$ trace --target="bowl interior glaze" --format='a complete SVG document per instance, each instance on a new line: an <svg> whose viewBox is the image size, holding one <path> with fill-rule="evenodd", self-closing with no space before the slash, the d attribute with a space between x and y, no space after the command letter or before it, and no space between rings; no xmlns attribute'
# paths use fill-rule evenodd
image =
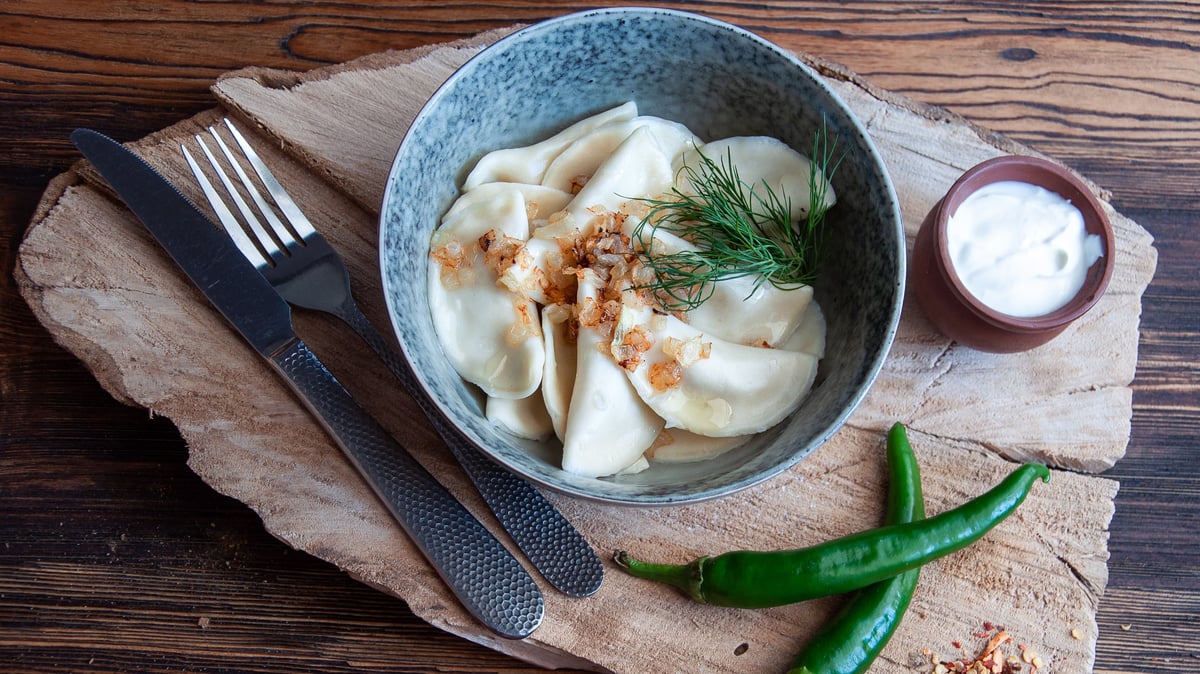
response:
<svg viewBox="0 0 1200 674"><path fill-rule="evenodd" d="M538 484L573 495L616 504L661 505L694 502L732 493L767 479L792 466L835 432L863 397L875 377L892 342L901 310L905 273L904 235L894 190L880 158L860 123L814 73L790 54L739 28L692 14L658 9L611 9L574 14L526 28L499 41L465 64L438 90L415 119L395 158L381 210L380 258L384 290L399 343L425 390L440 410L493 459ZM430 236L474 163L488 151L536 142L580 119L632 99L642 113L682 122L704 140L740 135L771 135L810 155L815 134L824 122L846 155L832 181L839 200L828 216L829 246L815 291L828 322L828 347L813 391L795 414L742 447L706 462L656 465L641 474L600 479L582 478L559 469L559 441L533 442L498 431L484 418L482 395L459 378L442 353L430 319L426 282Z"/></svg>

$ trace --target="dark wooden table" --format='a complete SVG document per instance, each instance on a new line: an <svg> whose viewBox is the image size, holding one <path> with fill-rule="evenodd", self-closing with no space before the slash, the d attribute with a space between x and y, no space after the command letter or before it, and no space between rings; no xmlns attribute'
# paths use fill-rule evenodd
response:
<svg viewBox="0 0 1200 674"><path fill-rule="evenodd" d="M215 105L206 87L222 72L250 64L303 70L382 50L435 43L518 22L531 22L586 6L551 2L340 3L336 2L87 2L80 0L8 0L0 5L0 247L5 265L0 286L0 670L15 672L341 672L527 672L533 668L429 627L397 602L270 538L250 510L213 492L185 467L186 449L170 423L111 400L76 359L55 345L17 294L11 274L18 246L46 182L78 157L66 137L75 126L92 126L129 141ZM1176 2L998 2L701 2L659 3L728 20L783 45L844 63L882 86L943 107L1058 157L1111 191L1113 204L1157 237L1159 273L1144 297L1132 436L1126 457L1106 475L1122 482L1111 530L1109 588L1100 605L1097 672L1182 671L1200 668L1200 474L1193 436L1200 428L1197 370L1200 338L1200 6Z"/></svg>

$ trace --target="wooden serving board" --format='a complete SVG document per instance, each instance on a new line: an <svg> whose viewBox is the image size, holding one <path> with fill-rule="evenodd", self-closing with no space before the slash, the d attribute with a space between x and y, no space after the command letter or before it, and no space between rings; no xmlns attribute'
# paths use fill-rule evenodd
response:
<svg viewBox="0 0 1200 674"><path fill-rule="evenodd" d="M1039 654L1050 672L1086 672L1092 669L1097 631L1095 612L1107 582L1107 529L1118 484L1096 475L1120 460L1128 443L1141 296L1153 274L1157 256L1145 229L1110 209L1120 246L1110 291L1095 309L1055 341L1029 353L999 356L964 349L936 333L913 302L906 302L899 334L876 385L843 429L793 470L733 497L698 505L659 509L605 507L554 494L548 495L604 556L609 571L602 590L588 600L566 598L546 585L547 620L530 639L506 642L480 627L462 610L309 414L186 280L90 168L82 163L52 183L21 248L16 274L24 296L57 341L81 358L113 397L172 419L190 447L189 464L209 485L255 509L269 533L408 603L415 613L439 628L540 665L630 673L777 672L840 604L840 597L756 612L694 605L673 590L626 576L607 561L617 547L651 560L674 561L740 548L781 549L811 544L880 524L886 485L882 434L895 421L906 422L922 468L928 513L936 514L983 492L1022 460L1037 459L1056 467L1051 484L1039 484L1019 511L973 547L925 567L912 607L874 671L932 671L934 657L972 656L982 647L984 623L1004 626L1014 641ZM377 211L389 165L408 124L439 83L502 31L439 47L386 53L303 74L253 69L225 75L213 88L225 109L200 114L132 145L195 200L202 201L177 146L224 114L235 114L291 194L345 258L367 315L387 328L376 250ZM804 54L866 123L894 178L910 243L922 218L955 178L974 163L999 154L1033 152L940 111L879 89L835 65ZM333 320L298 312L297 330L358 399L495 532L503 533L415 407L363 344Z"/></svg>

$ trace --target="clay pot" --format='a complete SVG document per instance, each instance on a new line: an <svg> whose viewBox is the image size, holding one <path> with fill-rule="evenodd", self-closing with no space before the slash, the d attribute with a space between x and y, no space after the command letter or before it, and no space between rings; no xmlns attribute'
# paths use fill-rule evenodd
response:
<svg viewBox="0 0 1200 674"><path fill-rule="evenodd" d="M916 238L908 279L919 303L932 323L945 335L962 344L982 351L1004 353L1024 351L1048 342L1095 305L1106 289L1114 268L1115 246L1112 227L1099 202L1088 187L1069 171L1051 162L1026 156L1002 156L983 162L964 173L925 218ZM1018 181L1041 186L1067 199L1080 210L1088 233L1101 236L1103 255L1088 271L1083 287L1072 300L1056 311L1037 317L1017 317L1002 313L985 305L967 290L955 272L947 246L946 226L950 216L969 195L983 186L999 181Z"/></svg>

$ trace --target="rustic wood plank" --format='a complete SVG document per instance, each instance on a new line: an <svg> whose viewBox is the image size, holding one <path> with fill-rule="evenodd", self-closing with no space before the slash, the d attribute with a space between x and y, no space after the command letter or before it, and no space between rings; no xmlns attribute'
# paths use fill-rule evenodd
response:
<svg viewBox="0 0 1200 674"><path fill-rule="evenodd" d="M333 562L356 578L405 599L417 614L446 630L536 663L588 662L616 671L677 671L698 658L707 670L780 669L796 648L797 634L811 633L836 605L836 599L756 613L693 606L671 592L613 573L600 594L582 603L548 595L548 623L526 642L497 642L467 619L306 413L181 278L127 213L85 187L68 186L22 246L23 288L43 322L89 363L107 387L173 419L191 446L189 465L210 484L259 511L268 530L290 544ZM1034 426L1033 436L1053 441L1043 450L1009 438L983 440L998 428L1014 427L1013 420L969 428L964 435L928 434L919 424L932 417L918 407L901 414L872 394L845 430L793 471L765 486L718 502L661 512L599 507L556 497L568 514L601 549L640 547L648 554L678 559L738 547L778 549L846 534L878 521L883 481L879 432L897 416L909 421L929 459L923 460L933 513L968 498L1003 473L1016 448L1078 468L1080 443L1053 442L1056 431ZM920 654L923 634L970 634L988 619L1038 639L1037 649L1067 671L1088 671L1094 661L1095 609L1107 581L1105 536L1117 485L1106 480L1059 472L1054 491L1039 492L1018 516L993 533L986 548L927 567L927 590L917 598L917 620L908 620L880 667L904 671ZM371 106L369 91L430 91L472 50L448 47L395 67L344 68L277 89L282 77L228 78L218 88L222 96L327 175L346 175L355 204L274 147L266 151L284 183L346 256L355 277L373 279L374 217L359 207L382 178L386 156L346 147L355 134L403 133L394 116L415 113L381 101ZM487 513L433 439L420 415L366 355L349 348L326 321L302 325L305 336L377 416L487 522ZM966 133L911 110L863 93L847 80L846 86L887 156L928 161L932 149L937 167L954 165L935 156L939 148L970 148L982 158L998 152L968 127ZM1104 379L1089 371L1028 378L1027 396L1083 387L1122 390L1132 376L1137 344L1123 330L1093 329L1120 336L1112 350L1126 365ZM193 192L175 145L218 114L210 112L137 143L138 151L185 189ZM1124 450L1129 412L1127 394L1102 415L1077 406L1061 410L1073 420L1118 421L1096 431L1108 444L1095 460L1107 468ZM1133 222L1120 220L1135 267L1112 296L1139 296L1154 269L1149 239ZM943 342L939 358L962 364L958 377L986 378L998 369L1012 373L1061 361L1062 354L969 367L978 355L948 356ZM892 166L900 190L920 213L938 198L927 169ZM950 128L959 145L940 137L923 146L894 141L887 131L916 136L932 128ZM901 345L938 344L927 325L909 323ZM767 527L746 529L731 512L775 512ZM1096 322L1128 325L1132 315L1118 303ZM344 123L338 101L356 100L353 128ZM81 264L63 250L96 249L95 258ZM923 387L899 397L930 400ZM1074 641L1061 625L1081 629L1085 637ZM103 224L104 230L72 228L77 222ZM595 615L629 616L621 621L596 621ZM882 376L906 387L911 376ZM296 121L301 106L315 123ZM972 611L945 612L976 600ZM369 281L367 296L378 296L377 281ZM695 531L705 531L703 547L695 544ZM681 630L681 615L695 626Z"/></svg>
<svg viewBox="0 0 1200 674"><path fill-rule="evenodd" d="M940 5L887 3L778 5L694 2L670 4L733 20L782 44L840 60L889 89L947 106L1066 161L1113 192L1113 204L1154 233L1161 257L1156 278L1145 295L1130 453L1105 475L1123 483L1112 527L1110 587L1101 605L1097 671L1176 671L1195 657L1187 621L1154 620L1150 597L1126 588L1156 588L1164 617L1196 614L1194 546L1200 505L1192 446L1198 415L1196 276L1196 134L1195 6L1164 3L1081 3L1030 6L1015 2ZM236 502L215 496L181 464L185 455L171 424L114 402L71 355L54 347L4 274L0 324L0 474L0 509L22 545L5 545L0 586L1 659L24 671L164 671L185 661L195 670L349 671L353 666L325 655L333 651L400 671L530 671L525 666L415 622L396 604L273 541L256 539L257 518ZM576 4L451 2L435 8L283 2L206 4L164 0L151 11L120 4L15 0L0 6L7 37L0 47L0 103L8 114L0 122L0 211L6 267L11 271L17 243L48 177L66 168L75 155L66 135L76 125L97 126L123 139L135 139L213 104L206 87L218 74L247 63L303 70L320 61L338 62L386 47L403 48L464 37L475 32L581 8ZM308 568L301 582L260 594L255 612L265 618L302 595L313 621L279 622L279 628L221 652L207 646L233 635L153 622L157 598L124 577L131 567L151 575L163 556L176 561L157 572L190 579L218 602L225 588L242 587L240 569L248 560L286 583L287 569ZM52 556L139 599L116 615L88 600L88 588L75 587L75 616L92 615L96 621L41 638L61 589L39 591L37 559ZM347 604L376 608L378 619L354 624L367 646L352 653L324 636ZM131 521L123 554L108 557L102 522ZM234 522L246 522L245 539L234 548L210 532ZM140 614L149 639L121 638L121 624ZM154 655L154 634L182 644L179 658ZM120 658L88 660L94 644L116 641ZM17 576L28 579L29 592L16 599L6 583ZM119 36L134 26L144 38L133 46ZM313 39L335 21L338 39ZM136 59L128 55L144 45L165 45ZM256 21L268 11L290 16L290 20ZM1040 78L1027 87L1012 72ZM1055 122L1053 130L1039 130L1039 119ZM284 634L295 648L277 649Z"/></svg>

